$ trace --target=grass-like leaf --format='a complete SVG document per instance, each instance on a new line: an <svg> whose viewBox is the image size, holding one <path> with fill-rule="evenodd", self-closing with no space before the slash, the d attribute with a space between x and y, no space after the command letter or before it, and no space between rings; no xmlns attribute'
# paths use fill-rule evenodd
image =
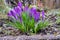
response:
<svg viewBox="0 0 60 40"><path fill-rule="evenodd" d="M43 21L45 22L40 21L40 22L35 28L35 33L36 33L41 29L42 29L46 28L49 24L49 22L47 21Z"/></svg>

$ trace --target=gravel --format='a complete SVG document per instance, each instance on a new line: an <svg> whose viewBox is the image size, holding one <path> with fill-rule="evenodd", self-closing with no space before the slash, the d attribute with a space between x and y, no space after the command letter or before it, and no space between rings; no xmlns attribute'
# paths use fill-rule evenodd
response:
<svg viewBox="0 0 60 40"><path fill-rule="evenodd" d="M44 36L39 35L35 35L29 36L24 35L20 36L17 36L13 37L15 36L10 36L0 37L0 40L4 39L5 40L35 40L46 39L51 39L49 40L54 39L59 39L60 37L60 35L55 36L53 35L42 35Z"/></svg>

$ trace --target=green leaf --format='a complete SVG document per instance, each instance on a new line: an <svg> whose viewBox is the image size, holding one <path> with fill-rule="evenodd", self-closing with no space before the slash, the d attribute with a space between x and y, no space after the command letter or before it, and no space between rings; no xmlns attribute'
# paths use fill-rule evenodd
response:
<svg viewBox="0 0 60 40"><path fill-rule="evenodd" d="M40 22L35 28L35 33L36 33L41 29L43 29L47 27L49 23L48 21L43 21L45 22L40 21Z"/></svg>

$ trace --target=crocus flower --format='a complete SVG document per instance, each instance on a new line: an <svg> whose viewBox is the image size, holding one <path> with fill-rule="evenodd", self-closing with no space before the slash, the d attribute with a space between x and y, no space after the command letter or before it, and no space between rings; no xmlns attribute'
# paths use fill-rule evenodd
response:
<svg viewBox="0 0 60 40"><path fill-rule="evenodd" d="M36 12L36 8L31 8L31 12L35 13Z"/></svg>
<svg viewBox="0 0 60 40"><path fill-rule="evenodd" d="M20 2L18 2L18 5L21 9L22 7L22 3Z"/></svg>
<svg viewBox="0 0 60 40"><path fill-rule="evenodd" d="M34 18L36 22L40 19L40 12L36 12L34 15Z"/></svg>
<svg viewBox="0 0 60 40"><path fill-rule="evenodd" d="M14 9L18 16L20 16L22 12L21 8L18 6L14 8Z"/></svg>
<svg viewBox="0 0 60 40"><path fill-rule="evenodd" d="M44 10L42 10L42 20L44 20L45 14Z"/></svg>
<svg viewBox="0 0 60 40"><path fill-rule="evenodd" d="M22 22L22 16L21 18L22 14L21 16L22 11L20 7L18 6L14 8L16 9L15 10L17 15L15 16L18 16L18 20L19 20L21 24Z"/></svg>
<svg viewBox="0 0 60 40"><path fill-rule="evenodd" d="M9 15L15 17L13 18L17 19L16 13L13 9L11 10Z"/></svg>
<svg viewBox="0 0 60 40"><path fill-rule="evenodd" d="M32 14L32 18L33 16L36 22L37 21L40 19L40 13L36 11L36 8L31 8L30 13L30 17Z"/></svg>
<svg viewBox="0 0 60 40"><path fill-rule="evenodd" d="M30 16L32 16L36 13L36 9L35 8L31 8L30 11Z"/></svg>

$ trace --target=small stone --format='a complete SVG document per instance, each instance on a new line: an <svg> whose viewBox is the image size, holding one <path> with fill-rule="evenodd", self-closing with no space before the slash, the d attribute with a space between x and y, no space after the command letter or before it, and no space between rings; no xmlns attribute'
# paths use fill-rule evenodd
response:
<svg viewBox="0 0 60 40"><path fill-rule="evenodd" d="M54 35L57 36L57 32L54 32Z"/></svg>
<svg viewBox="0 0 60 40"><path fill-rule="evenodd" d="M0 22L0 27L4 26L3 25L3 22Z"/></svg>
<svg viewBox="0 0 60 40"><path fill-rule="evenodd" d="M50 35L50 33L47 33L47 35Z"/></svg>
<svg viewBox="0 0 60 40"><path fill-rule="evenodd" d="M10 27L5 28L8 30L14 30L14 28Z"/></svg>
<svg viewBox="0 0 60 40"><path fill-rule="evenodd" d="M0 27L0 32L2 32L2 27Z"/></svg>

